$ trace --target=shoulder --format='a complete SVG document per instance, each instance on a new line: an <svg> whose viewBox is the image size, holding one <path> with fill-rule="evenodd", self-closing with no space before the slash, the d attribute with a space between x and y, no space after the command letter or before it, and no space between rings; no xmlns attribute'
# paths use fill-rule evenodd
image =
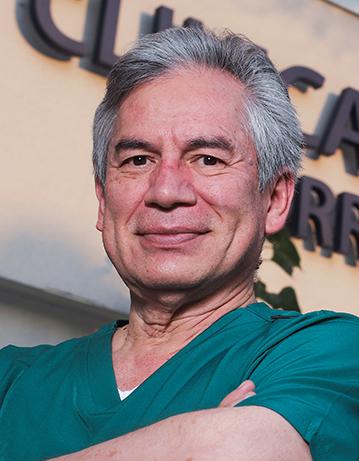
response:
<svg viewBox="0 0 359 461"><path fill-rule="evenodd" d="M337 354L345 355L354 348L358 347L359 337L359 317L348 313L344 313L327 310L319 310L303 314L295 311L275 310L271 308L263 303L258 303L254 308L253 313L257 316L261 317L266 327L258 331L258 338L260 345L257 352L261 354L282 355L286 352L288 354L299 354L305 357L308 353L308 358L312 358L316 355L325 351L329 352L335 350ZM347 359L359 360L359 353L358 356L350 357Z"/></svg>
<svg viewBox="0 0 359 461"><path fill-rule="evenodd" d="M103 336L105 334L109 334L114 328L114 324L110 324L104 326L92 335L70 339L56 345L51 345L45 344L32 347L21 347L10 345L0 349L0 406L6 395L14 383L18 381L21 376L26 376L29 372L40 375L58 367L60 362L62 366L70 367L79 359L79 355L83 354L90 339Z"/></svg>
<svg viewBox="0 0 359 461"><path fill-rule="evenodd" d="M284 377L300 370L300 374L307 373L313 377L316 375L323 376L326 369L340 385L340 381L344 387L349 374L359 376L359 356L356 352L359 347L359 318L350 314L323 310L305 314L282 312L273 314L271 323L266 335L262 337L260 352L261 363L256 363L257 371L261 373L268 371L272 379L276 376Z"/></svg>
<svg viewBox="0 0 359 461"><path fill-rule="evenodd" d="M277 311L271 310L270 316L267 312L267 317L271 324L266 339L269 347L275 344L283 347L288 346L289 348L295 345L302 347L302 351L309 349L309 344L317 346L310 349L312 355L322 350L336 348L338 352L346 352L353 347L358 346L359 338L359 317L351 314L325 310L314 311L309 313L303 314L297 312L287 311Z"/></svg>
<svg viewBox="0 0 359 461"><path fill-rule="evenodd" d="M19 376L35 362L37 358L52 346L46 345L42 345L34 347L18 347L13 345L9 345L0 350L0 405L3 400L7 390L16 379Z"/></svg>
<svg viewBox="0 0 359 461"><path fill-rule="evenodd" d="M344 370L348 368L359 371L359 354L353 353L359 348L359 317L351 314L326 310L322 310L305 313L270 308L264 303L256 303L247 307L246 311L254 322L250 322L250 328L245 335L253 335L252 348L247 349L248 356L246 374L247 379L255 373L263 372L260 377L267 371L272 378L276 372L282 374L286 365L290 366L289 371L300 363L310 368L317 360L326 367ZM238 324L242 329L243 337L243 325L242 318L238 315Z"/></svg>
<svg viewBox="0 0 359 461"><path fill-rule="evenodd" d="M319 341L323 339L328 348L334 348L338 351L348 352L353 347L358 347L359 343L359 317L346 313L341 313L323 310L318 312L313 323L313 329L310 336ZM312 314L306 314L310 317ZM354 357L359 359L359 356Z"/></svg>
<svg viewBox="0 0 359 461"><path fill-rule="evenodd" d="M359 447L357 443L357 435L359 431L359 377L359 318L353 315L328 311L320 311L304 314L281 312L277 313L272 311L275 316L262 340L260 349L247 377L255 382L257 395L242 402L239 406L256 405L271 409L289 421L310 445L314 460L330 460L355 459L345 458L344 453L355 453L359 457ZM337 447L335 456L329 455L333 446Z"/></svg>

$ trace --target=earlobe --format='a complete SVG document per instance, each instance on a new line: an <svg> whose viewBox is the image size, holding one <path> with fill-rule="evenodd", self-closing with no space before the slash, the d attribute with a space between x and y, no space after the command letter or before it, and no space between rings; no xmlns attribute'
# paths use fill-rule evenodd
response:
<svg viewBox="0 0 359 461"><path fill-rule="evenodd" d="M267 211L265 231L267 235L274 234L283 228L286 222L290 209L294 192L295 182L293 177L284 173L277 180L271 192L269 200L269 205Z"/></svg>
<svg viewBox="0 0 359 461"><path fill-rule="evenodd" d="M102 232L103 228L104 213L105 205L105 199L104 186L97 180L96 179L95 186L96 194L98 201L98 216L96 225L96 229Z"/></svg>

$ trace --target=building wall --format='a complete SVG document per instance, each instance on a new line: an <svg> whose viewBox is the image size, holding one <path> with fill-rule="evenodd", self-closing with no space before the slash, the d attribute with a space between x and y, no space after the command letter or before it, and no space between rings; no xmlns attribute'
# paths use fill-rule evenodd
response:
<svg viewBox="0 0 359 461"><path fill-rule="evenodd" d="M66 295L62 293L39 289L17 282L0 278L0 348L9 344L15 344L19 346L33 346L41 343L54 344L69 338L91 334L104 324L112 322L116 320L122 323L127 322L127 316L102 306L87 303L77 297Z"/></svg>
<svg viewBox="0 0 359 461"><path fill-rule="evenodd" d="M97 303L119 312L128 312L128 293L109 262L102 247L101 236L95 229L96 205L90 159L91 149L91 124L94 111L104 92L105 78L81 67L79 58L61 61L45 56L29 44L21 34L16 19L15 6L21 7L25 0L0 2L1 45L2 71L0 75L0 90L2 106L0 117L2 132L0 149L3 166L1 186L0 276L44 290L65 292L83 299L89 304ZM309 89L305 94L292 87L290 93L300 115L304 131L311 133L320 130L339 94L346 87L359 88L359 63L357 52L359 37L358 16L320 0L256 0L222 0L220 7L217 0L190 1L166 0L165 6L174 9L174 24L180 24L189 16L200 20L213 29L228 28L246 35L268 50L270 56L280 70L296 65L311 67L325 76L325 85L319 90ZM321 257L319 248L314 252L305 251L300 240L294 239L301 256L301 267L290 277L269 261L263 263L260 274L274 292L289 284L295 287L303 311L327 308L359 314L358 267L346 266L343 256L336 254L329 258ZM122 0L119 16L115 52L120 54L142 33L150 30L155 9L162 4L155 0ZM359 193L359 178L345 173L342 155L340 150L330 157L321 156L317 161L305 157L303 174L325 181L336 194L343 192ZM52 16L60 31L73 39L82 40L87 8L93 1L51 0ZM10 323L11 311L1 311L1 324L16 328L16 315ZM69 335L75 333L69 326Z"/></svg>

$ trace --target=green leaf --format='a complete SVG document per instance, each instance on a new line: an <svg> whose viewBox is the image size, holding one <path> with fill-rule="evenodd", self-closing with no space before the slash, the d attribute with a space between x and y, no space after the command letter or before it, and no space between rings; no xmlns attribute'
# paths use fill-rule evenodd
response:
<svg viewBox="0 0 359 461"><path fill-rule="evenodd" d="M300 312L300 310L295 291L292 287L286 287L282 289L279 293L271 293L267 291L266 286L262 281L258 280L254 285L255 295L272 306L272 307L276 309L280 308L286 310L294 310Z"/></svg>
<svg viewBox="0 0 359 461"><path fill-rule="evenodd" d="M294 267L300 267L300 257L294 245L290 239L289 231L285 228L279 232L270 236L267 236L267 240L272 244L273 248L273 252L272 261L276 263L286 272L291 275Z"/></svg>
<svg viewBox="0 0 359 461"><path fill-rule="evenodd" d="M300 308L298 302L295 291L292 287L286 287L282 289L278 295L278 299L280 306L281 307L285 310L294 310L300 312Z"/></svg>

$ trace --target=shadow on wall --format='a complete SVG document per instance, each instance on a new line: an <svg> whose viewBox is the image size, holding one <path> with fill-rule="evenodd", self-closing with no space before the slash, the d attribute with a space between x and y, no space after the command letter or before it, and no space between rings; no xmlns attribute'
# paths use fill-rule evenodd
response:
<svg viewBox="0 0 359 461"><path fill-rule="evenodd" d="M0 276L11 279L46 290L54 290L87 299L91 303L96 303L121 312L128 312L129 300L128 291L105 254L101 265L94 265L95 258L87 256L83 248L71 243L71 237L65 240L62 232L61 239L59 233L55 234L50 231L46 234L40 230L36 232L32 230L20 233L18 232L9 239L4 239L0 245Z"/></svg>
<svg viewBox="0 0 359 461"><path fill-rule="evenodd" d="M87 303L74 297L64 296L53 291L47 291L0 277L0 347L10 344L29 346L45 343L54 344L70 338L91 334L105 324L112 323L115 319L119 327L127 322L127 315L109 309L105 307Z"/></svg>

